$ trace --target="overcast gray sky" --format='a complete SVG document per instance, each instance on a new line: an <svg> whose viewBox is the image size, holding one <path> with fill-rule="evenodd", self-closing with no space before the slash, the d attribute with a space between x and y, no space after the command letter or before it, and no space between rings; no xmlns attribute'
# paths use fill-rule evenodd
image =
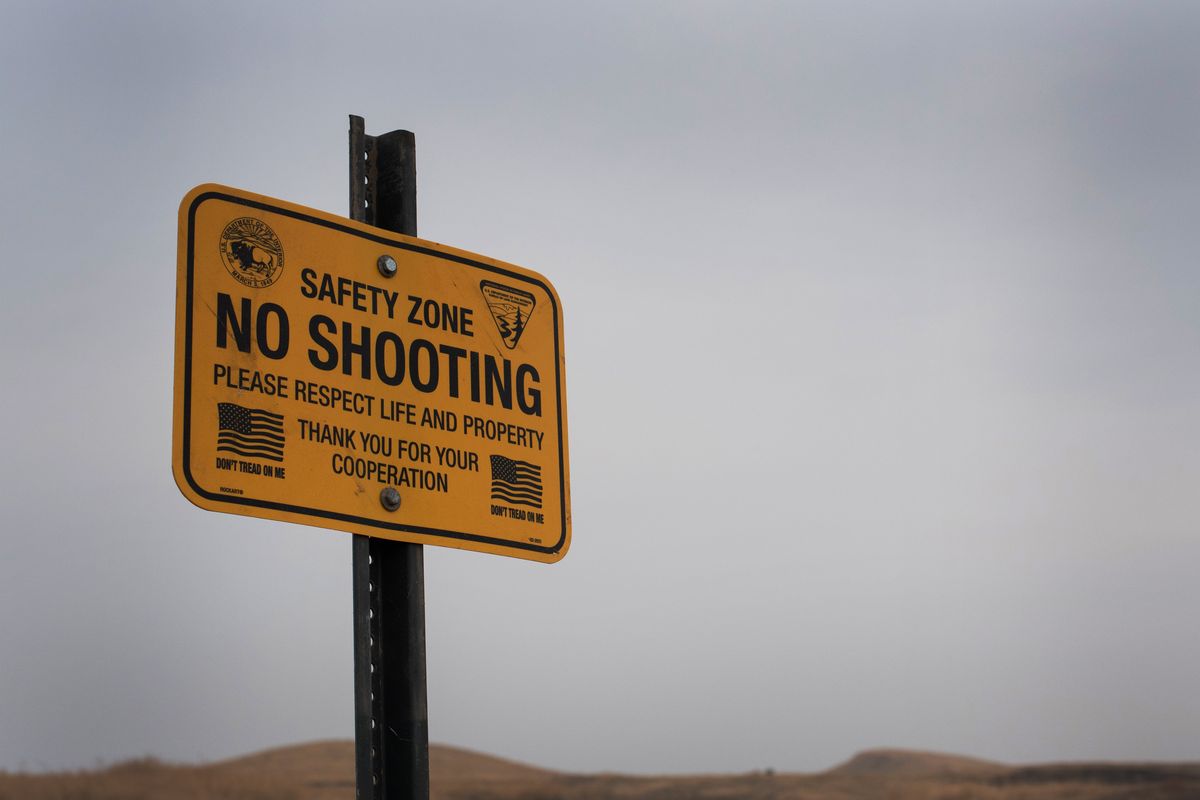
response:
<svg viewBox="0 0 1200 800"><path fill-rule="evenodd" d="M574 531L571 553L556 566L426 548L431 738L558 769L648 771L819 770L871 745L937 749L1003 760L1196 758L1200 750L1200 303L1200 174L1200 7L1190 3L803 3L797 2L75 3L0 2L0 227L4 249L0 320L6 455L0 465L0 768L70 768L148 753L171 759L213 759L300 740L353 736L349 535L201 511L182 498L169 474L177 204L190 187L210 180L345 214L347 114L364 115L371 134L404 127L417 133L421 235L541 271L555 283L564 305Z"/></svg>

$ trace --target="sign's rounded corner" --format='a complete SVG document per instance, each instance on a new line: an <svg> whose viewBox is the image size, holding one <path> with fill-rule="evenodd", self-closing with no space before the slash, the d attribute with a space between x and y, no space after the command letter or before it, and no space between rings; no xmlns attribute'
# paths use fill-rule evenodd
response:
<svg viewBox="0 0 1200 800"><path fill-rule="evenodd" d="M555 310L558 324L561 326L563 315L563 309L561 297L553 283L545 276L535 271L533 271L542 287L547 293L551 300L552 305Z"/></svg>
<svg viewBox="0 0 1200 800"><path fill-rule="evenodd" d="M556 563L560 561L565 557L571 546L571 533L570 526L566 525L559 541L555 546L546 552L546 558L545 563Z"/></svg>
<svg viewBox="0 0 1200 800"><path fill-rule="evenodd" d="M196 483L190 472L180 459L176 459L172 466L172 474L177 487L182 495L193 505L204 510L213 510L214 506L205 493Z"/></svg>
<svg viewBox="0 0 1200 800"><path fill-rule="evenodd" d="M560 562L566 556L570 546L570 542L566 541L562 547L547 554L547 557L544 563L553 564Z"/></svg>
<svg viewBox="0 0 1200 800"><path fill-rule="evenodd" d="M186 217L193 206L207 195L230 192L230 188L220 184L210 182L200 184L190 189L184 196L180 203L180 213L181 217Z"/></svg>

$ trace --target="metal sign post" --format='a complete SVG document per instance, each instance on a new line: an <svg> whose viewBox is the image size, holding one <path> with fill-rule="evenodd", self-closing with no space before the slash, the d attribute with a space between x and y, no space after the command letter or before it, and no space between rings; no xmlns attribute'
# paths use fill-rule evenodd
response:
<svg viewBox="0 0 1200 800"><path fill-rule="evenodd" d="M426 800L429 796L428 715L427 704L423 546L356 534L353 541L353 605L355 646L356 770L356 795L359 800L388 800L395 798ZM350 218L412 237L416 234L415 139L410 131L395 131L376 137L365 135L363 118L351 115L349 139Z"/></svg>
<svg viewBox="0 0 1200 800"><path fill-rule="evenodd" d="M350 219L228 186L202 183L186 194L179 206L172 473L186 499L208 510L353 533L357 787L361 800L428 800L429 778L422 546L431 544L551 563L563 558L570 544L571 523L561 302L546 277L514 264L416 238L414 135L404 130L367 137L361 117L350 117Z"/></svg>

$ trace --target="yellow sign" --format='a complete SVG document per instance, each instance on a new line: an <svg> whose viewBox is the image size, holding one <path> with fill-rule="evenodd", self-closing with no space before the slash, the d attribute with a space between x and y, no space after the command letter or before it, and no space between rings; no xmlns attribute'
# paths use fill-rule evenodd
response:
<svg viewBox="0 0 1200 800"><path fill-rule="evenodd" d="M390 539L455 547L548 562L560 560L570 544L570 513L562 318L558 296L545 277L520 267L228 187L204 184L189 192L180 206L176 319L173 472L183 495L205 509L319 526Z"/></svg>

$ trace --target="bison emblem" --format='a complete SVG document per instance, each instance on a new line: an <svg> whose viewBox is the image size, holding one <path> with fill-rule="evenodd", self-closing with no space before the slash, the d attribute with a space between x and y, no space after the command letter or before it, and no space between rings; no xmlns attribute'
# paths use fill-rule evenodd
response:
<svg viewBox="0 0 1200 800"><path fill-rule="evenodd" d="M263 275L269 273L274 265L274 260L271 254L245 241L238 240L230 243L230 249L240 268L244 271Z"/></svg>
<svg viewBox="0 0 1200 800"><path fill-rule="evenodd" d="M221 236L221 255L229 273L240 282L253 288L261 288L273 284L282 272L284 259L281 242L273 230L261 220L250 216L232 220L225 228Z"/></svg>

